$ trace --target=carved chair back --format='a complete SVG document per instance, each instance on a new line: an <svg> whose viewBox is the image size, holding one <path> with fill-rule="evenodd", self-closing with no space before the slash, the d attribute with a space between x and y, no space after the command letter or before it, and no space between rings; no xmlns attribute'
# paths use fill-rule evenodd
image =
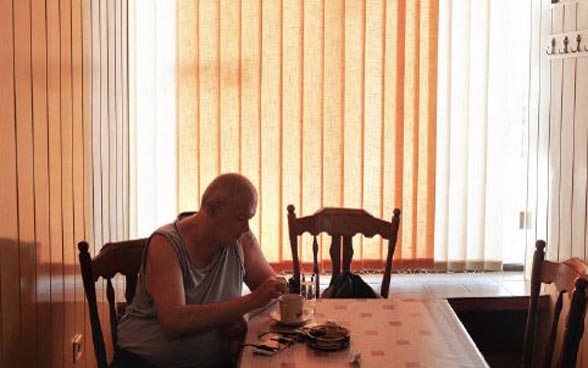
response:
<svg viewBox="0 0 588 368"><path fill-rule="evenodd" d="M522 363L522 367L540 367L539 363L535 361L538 357L535 353L539 350L535 347L537 331L537 307L542 284L553 284L555 288L557 297L554 307L552 320L549 326L543 365L550 368L555 350L559 323L563 308L564 295L568 295L570 302L569 310L565 325L557 367L575 367L577 352L584 328L584 317L586 309L586 297L585 290L588 283L585 277L586 271L586 265L576 258L560 263L545 260L545 249L546 245L543 240L537 240L534 254L531 279L530 299L525 330Z"/></svg>
<svg viewBox="0 0 588 368"><path fill-rule="evenodd" d="M96 293L96 282L101 278L106 279L106 294L108 302L109 317L112 341L114 352L117 348L117 327L119 318L124 312L124 308L131 303L135 295L135 289L143 252L147 239L143 238L134 240L106 243L96 257L92 259L88 251L89 247L88 243L83 241L78 244L79 256L84 289L88 305L92 334L94 349L98 367L103 368L108 367L104 338L98 312L98 303ZM112 279L116 274L122 274L126 279L125 297L126 303L116 304L115 294Z"/></svg>
<svg viewBox="0 0 588 368"><path fill-rule="evenodd" d="M318 248L317 236L321 233L325 233L331 236L331 243L329 252L332 263L332 271L331 286L341 272L351 272L351 265L354 252L352 244L352 237L358 234L368 237L379 235L388 241L387 253L380 294L384 299L388 297L393 255L395 251L398 236L401 210L395 208L390 222L376 218L362 209L338 208L323 208L312 215L303 217L296 217L294 205L287 206L288 214L288 221L289 237L293 261L293 270L292 285L295 289L300 287L300 265L298 253L298 237L306 232L314 236L313 241L313 272L315 276L317 295L320 295Z"/></svg>

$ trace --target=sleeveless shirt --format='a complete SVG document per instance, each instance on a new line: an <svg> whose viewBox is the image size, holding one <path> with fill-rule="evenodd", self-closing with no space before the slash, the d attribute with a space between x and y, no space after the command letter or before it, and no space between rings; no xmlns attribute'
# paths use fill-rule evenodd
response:
<svg viewBox="0 0 588 368"><path fill-rule="evenodd" d="M146 256L151 238L145 248L139 273L135 297L118 324L118 343L119 347L138 355L151 364L161 367L225 367L232 363L230 340L222 335L217 328L202 333L173 338L166 334L159 324L153 299L147 291L145 281L145 270ZM182 272L186 304L205 304L229 300L241 296L243 278L245 273L242 248L239 242L224 246L207 266L200 268L193 267L178 228L179 216L176 221L158 229L154 233L165 237L176 253Z"/></svg>

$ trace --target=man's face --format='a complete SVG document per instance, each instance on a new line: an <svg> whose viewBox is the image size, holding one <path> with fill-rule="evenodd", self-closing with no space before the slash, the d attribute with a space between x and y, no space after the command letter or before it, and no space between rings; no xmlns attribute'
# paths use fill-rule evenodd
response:
<svg viewBox="0 0 588 368"><path fill-rule="evenodd" d="M238 240L241 235L249 231L249 220L255 215L257 203L255 199L247 198L236 198L227 203L221 205L218 209L214 220L216 237L217 242L223 244L231 244L237 240Z"/></svg>

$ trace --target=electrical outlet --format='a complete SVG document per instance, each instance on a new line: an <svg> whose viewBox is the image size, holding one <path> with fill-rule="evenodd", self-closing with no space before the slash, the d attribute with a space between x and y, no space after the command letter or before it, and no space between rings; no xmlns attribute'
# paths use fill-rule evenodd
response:
<svg viewBox="0 0 588 368"><path fill-rule="evenodd" d="M83 351L83 349L82 334L75 334L71 341L72 343L72 354L73 364L76 365L76 364L80 359L82 355Z"/></svg>

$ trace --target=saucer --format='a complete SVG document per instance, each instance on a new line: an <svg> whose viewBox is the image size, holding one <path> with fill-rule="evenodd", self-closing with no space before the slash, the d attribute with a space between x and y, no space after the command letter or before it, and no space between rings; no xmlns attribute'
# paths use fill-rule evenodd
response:
<svg viewBox="0 0 588 368"><path fill-rule="evenodd" d="M314 312L310 309L305 309L304 308L302 317L300 320L292 321L288 321L282 320L280 314L279 310L273 311L270 315L277 323L288 326L299 326L303 325L312 319L313 313Z"/></svg>

